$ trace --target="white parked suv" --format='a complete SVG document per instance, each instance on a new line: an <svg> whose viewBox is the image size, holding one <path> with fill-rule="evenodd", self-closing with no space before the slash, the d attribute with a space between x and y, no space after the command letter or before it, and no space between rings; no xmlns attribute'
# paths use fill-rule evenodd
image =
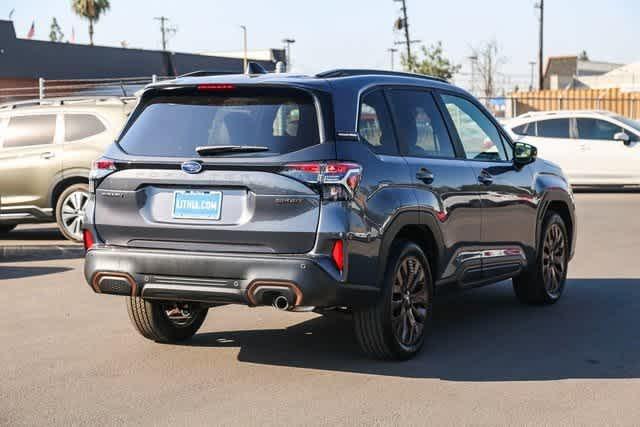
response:
<svg viewBox="0 0 640 427"><path fill-rule="evenodd" d="M505 123L505 127L515 140L528 143L537 147L539 156L556 163L561 167L568 177L572 186L631 186L640 185L640 122L606 111L551 111L527 113Z"/></svg>

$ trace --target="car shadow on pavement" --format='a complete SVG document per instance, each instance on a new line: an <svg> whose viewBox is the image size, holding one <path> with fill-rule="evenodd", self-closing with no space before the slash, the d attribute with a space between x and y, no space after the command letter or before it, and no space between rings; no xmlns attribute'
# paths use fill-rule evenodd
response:
<svg viewBox="0 0 640 427"><path fill-rule="evenodd" d="M17 241L25 241L25 242L37 240L38 241L57 240L64 241L66 240L57 227L49 226L44 226L40 227L34 226L29 227L20 227L10 232L0 236L0 242L8 240Z"/></svg>
<svg viewBox="0 0 640 427"><path fill-rule="evenodd" d="M318 317L281 330L252 330L199 334L187 345L213 347L240 347L238 359L243 362L272 365L415 378L432 378L454 381L497 381L552 380L575 378L640 378L640 279L574 279L568 281L566 293L560 302L552 306L534 307L520 305L513 294L510 282L442 297L436 303L434 314L434 329L423 350L415 359L405 362L382 362L367 359L359 353L349 317L339 315Z"/></svg>
<svg viewBox="0 0 640 427"><path fill-rule="evenodd" d="M36 267L32 266L28 267L10 266L4 266L0 264L0 281L4 279L20 279L30 277L40 276L68 271L72 269L67 267Z"/></svg>

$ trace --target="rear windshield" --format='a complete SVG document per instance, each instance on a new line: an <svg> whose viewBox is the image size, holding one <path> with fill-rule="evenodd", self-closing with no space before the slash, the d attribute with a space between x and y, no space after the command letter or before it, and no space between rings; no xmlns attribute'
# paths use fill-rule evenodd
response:
<svg viewBox="0 0 640 427"><path fill-rule="evenodd" d="M263 90L258 94L248 94L238 89L227 92L207 92L156 96L141 106L118 141L124 151L133 155L172 157L197 157L196 147L223 145L243 145L268 147L268 151L253 153L220 153L215 156L274 156L299 150L319 143L318 123L315 106L312 97L306 93L295 91L277 92Z"/></svg>

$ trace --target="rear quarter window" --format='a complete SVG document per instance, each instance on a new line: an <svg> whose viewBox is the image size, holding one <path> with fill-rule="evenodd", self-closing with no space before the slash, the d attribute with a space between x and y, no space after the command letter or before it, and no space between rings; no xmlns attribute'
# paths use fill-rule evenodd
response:
<svg viewBox="0 0 640 427"><path fill-rule="evenodd" d="M528 122L530 123L525 123L515 127L511 129L516 135L527 136L536 136L536 123L534 122Z"/></svg>
<svg viewBox="0 0 640 427"><path fill-rule="evenodd" d="M98 118L91 114L65 114L64 118L65 126L65 141L69 142L81 140L93 136L97 135L105 131L106 127L104 125Z"/></svg>
<svg viewBox="0 0 640 427"><path fill-rule="evenodd" d="M196 147L222 145L246 145L267 147L268 151L256 153L226 154L236 156L274 156L296 151L320 143L318 121L313 97L301 91L281 90L252 90L247 89L216 93L192 91L175 95L161 95L150 99L136 110L132 121L119 140L119 144L124 151L133 155L176 157L197 157Z"/></svg>

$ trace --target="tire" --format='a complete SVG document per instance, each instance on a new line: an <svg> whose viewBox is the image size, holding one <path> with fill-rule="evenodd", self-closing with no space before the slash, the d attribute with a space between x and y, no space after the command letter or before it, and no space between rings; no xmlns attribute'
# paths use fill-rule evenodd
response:
<svg viewBox="0 0 640 427"><path fill-rule="evenodd" d="M180 342L189 339L198 331L205 319L208 311L208 307L193 306L189 307L189 311L190 315L186 321L182 322L178 322L170 318L166 312L170 309L176 310L179 306L185 307L189 304L162 303L146 301L138 297L127 297L127 309L131 322L139 333L147 339L162 343L171 343Z"/></svg>
<svg viewBox="0 0 640 427"><path fill-rule="evenodd" d="M354 311L354 324L355 334L364 353L373 358L387 360L406 360L412 358L420 351L431 326L434 286L427 258L419 245L406 241L397 241L390 250L391 257L388 261L383 283L383 293L375 305ZM414 282L413 288L410 282Z"/></svg>
<svg viewBox="0 0 640 427"><path fill-rule="evenodd" d="M566 281L568 264L569 244L567 229L563 219L554 212L549 212L545 217L536 262L532 267L513 280L513 288L518 299L523 303L537 305L552 304L558 301L563 293Z"/></svg>
<svg viewBox="0 0 640 427"><path fill-rule="evenodd" d="M16 226L16 225L11 224L13 225L0 225L0 235L2 235L6 234L10 232L17 227Z"/></svg>
<svg viewBox="0 0 640 427"><path fill-rule="evenodd" d="M66 188L59 196L56 204L55 211L57 225L64 237L71 241L82 242L82 229L84 221L84 210L89 199L89 190L87 184L80 183L74 184Z"/></svg>

